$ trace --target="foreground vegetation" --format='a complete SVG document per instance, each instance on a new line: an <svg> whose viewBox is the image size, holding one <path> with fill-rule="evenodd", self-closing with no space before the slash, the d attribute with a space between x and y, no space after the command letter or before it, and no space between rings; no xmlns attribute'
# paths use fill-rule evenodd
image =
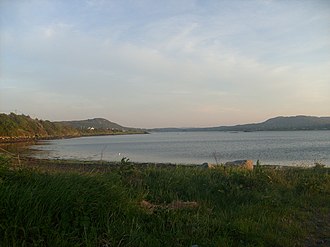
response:
<svg viewBox="0 0 330 247"><path fill-rule="evenodd" d="M123 159L122 164L97 164L65 161L21 160L0 156L0 246L191 246L195 245L202 246L328 246L330 229L330 180L329 169L321 166L309 169L295 168L279 169L274 167L258 166L252 171L247 171L222 167L211 169L183 166L132 165L127 159Z"/></svg>

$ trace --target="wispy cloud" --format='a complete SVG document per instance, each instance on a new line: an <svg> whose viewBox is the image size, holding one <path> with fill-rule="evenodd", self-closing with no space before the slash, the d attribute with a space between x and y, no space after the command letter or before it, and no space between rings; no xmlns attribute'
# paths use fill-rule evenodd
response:
<svg viewBox="0 0 330 247"><path fill-rule="evenodd" d="M220 2L176 1L157 4L153 1L130 2L89 0L82 4L72 2L32 1L28 3L6 2L0 14L11 18L2 21L0 48L3 52L1 56L1 107L18 109L51 119L81 118L101 115L126 125L146 127L163 126L207 126L252 121L278 114L284 115L308 109L308 114L313 113L320 115L329 113L327 107L330 103L330 61L330 35L327 28L330 18L325 9L330 10L330 6L317 7L317 4L294 2L286 3L279 1ZM45 10L41 15L36 9L40 6Z"/></svg>

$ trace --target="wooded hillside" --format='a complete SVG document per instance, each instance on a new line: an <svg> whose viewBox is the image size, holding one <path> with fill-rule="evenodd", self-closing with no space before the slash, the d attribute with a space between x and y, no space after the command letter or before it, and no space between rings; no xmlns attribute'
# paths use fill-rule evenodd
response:
<svg viewBox="0 0 330 247"><path fill-rule="evenodd" d="M34 119L27 115L18 115L13 113L7 114L2 113L0 116L0 142L22 141L36 139L49 139L67 137L87 136L106 135L131 134L137 134L146 133L146 131L141 129L128 128L109 121L105 119L98 118L85 120L72 121L54 122L44 120Z"/></svg>
<svg viewBox="0 0 330 247"><path fill-rule="evenodd" d="M9 137L32 138L37 138L35 137L42 138L52 137L75 136L79 136L80 134L78 130L69 126L60 123L56 123L45 120L32 119L31 117L23 114L21 115L17 115L13 113L7 114L0 114L0 137Z"/></svg>

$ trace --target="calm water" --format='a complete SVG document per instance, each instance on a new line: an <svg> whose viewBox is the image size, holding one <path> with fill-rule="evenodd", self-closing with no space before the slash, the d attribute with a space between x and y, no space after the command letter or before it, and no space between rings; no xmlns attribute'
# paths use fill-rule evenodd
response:
<svg viewBox="0 0 330 247"><path fill-rule="evenodd" d="M262 164L303 165L310 165L316 162L321 162L329 166L330 164L330 131L285 131L281 132L240 132L236 133L222 132L185 132L163 133L153 133L146 135L109 136L87 137L46 141L32 147L33 149L42 150L42 152L37 152L37 156L58 159L102 160L115 161L119 161L124 157L128 157L131 161L142 162L156 162L187 163L196 164L206 162L212 163L219 162L223 162L240 159L251 159L255 161L259 159Z"/></svg>

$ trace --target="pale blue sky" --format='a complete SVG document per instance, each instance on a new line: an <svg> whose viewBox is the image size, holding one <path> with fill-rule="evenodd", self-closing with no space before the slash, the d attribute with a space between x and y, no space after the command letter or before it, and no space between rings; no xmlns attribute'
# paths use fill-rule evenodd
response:
<svg viewBox="0 0 330 247"><path fill-rule="evenodd" d="M263 121L268 118L280 115L307 115L330 116L330 1L326 0L222 0L168 0L164 1L144 0L120 0L116 1L96 0L0 0L0 112L15 111L48 120L65 120L103 117L126 126L141 127L169 127L214 126Z"/></svg>

